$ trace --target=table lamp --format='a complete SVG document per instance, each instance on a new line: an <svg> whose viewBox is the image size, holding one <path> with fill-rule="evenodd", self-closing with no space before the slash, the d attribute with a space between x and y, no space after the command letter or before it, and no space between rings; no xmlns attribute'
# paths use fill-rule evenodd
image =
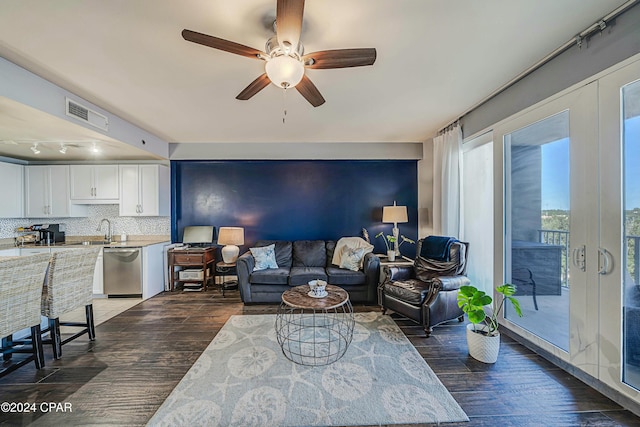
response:
<svg viewBox="0 0 640 427"><path fill-rule="evenodd" d="M239 254L239 249L237 245L244 245L244 229L241 227L220 227L217 243L220 245L226 245L221 249L222 258L225 263L235 263Z"/></svg>
<svg viewBox="0 0 640 427"><path fill-rule="evenodd" d="M394 225L392 230L392 234L395 240L394 243L394 251L396 255L399 255L399 251L398 247L399 243L399 230L397 226L398 223L404 223L408 222L407 210L406 206L396 206L395 200L393 206L383 206L383 210L382 223L393 223Z"/></svg>

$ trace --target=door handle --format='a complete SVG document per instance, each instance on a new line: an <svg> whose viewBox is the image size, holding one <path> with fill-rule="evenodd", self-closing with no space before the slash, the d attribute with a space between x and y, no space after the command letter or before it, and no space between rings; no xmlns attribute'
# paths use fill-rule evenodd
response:
<svg viewBox="0 0 640 427"><path fill-rule="evenodd" d="M572 261L574 265L582 271L586 271L586 259L585 255L586 251L586 247L587 246L583 245L573 249L572 254Z"/></svg>
<svg viewBox="0 0 640 427"><path fill-rule="evenodd" d="M598 248L599 267L598 274L605 275L611 272L611 268L613 264L612 260L611 253L604 248Z"/></svg>

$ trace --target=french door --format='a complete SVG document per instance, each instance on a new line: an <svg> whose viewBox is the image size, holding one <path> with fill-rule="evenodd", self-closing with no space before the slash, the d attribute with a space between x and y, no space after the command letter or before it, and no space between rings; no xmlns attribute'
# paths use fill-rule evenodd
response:
<svg viewBox="0 0 640 427"><path fill-rule="evenodd" d="M501 323L552 354L640 403L640 55L609 70L582 87L531 108L495 126L494 131L494 215L495 237L494 283L515 283L525 316L521 318L508 309Z"/></svg>
<svg viewBox="0 0 640 427"><path fill-rule="evenodd" d="M507 326L556 356L592 375L597 376L598 307L597 240L598 219L597 206L598 169L597 82L593 82L527 111L494 128L495 195L496 207L495 225L496 259L494 266L494 275L499 283L514 283L518 289L517 295L524 313L522 319L507 307L503 321Z"/></svg>
<svg viewBox="0 0 640 427"><path fill-rule="evenodd" d="M600 315L599 378L607 384L629 396L638 400L640 385L640 139L640 61L636 61L600 79L599 83L600 165L600 242L601 250L599 311Z"/></svg>

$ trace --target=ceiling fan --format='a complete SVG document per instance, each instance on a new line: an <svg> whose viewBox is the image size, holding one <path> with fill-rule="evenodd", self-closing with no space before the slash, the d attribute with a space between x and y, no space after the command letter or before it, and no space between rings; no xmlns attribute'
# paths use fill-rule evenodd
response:
<svg viewBox="0 0 640 427"><path fill-rule="evenodd" d="M182 30L182 36L185 40L228 52L247 57L266 61L265 72L246 87L235 99L247 100L266 87L271 82L277 86L286 89L295 87L304 98L315 107L322 105L325 101L317 88L305 74L305 68L318 69L327 69L365 66L372 65L376 59L376 48L363 48L327 50L304 54L304 48L300 40L303 18L304 0L277 0L276 18L275 25L276 35L270 38L266 43L265 52L237 43L186 29Z"/></svg>

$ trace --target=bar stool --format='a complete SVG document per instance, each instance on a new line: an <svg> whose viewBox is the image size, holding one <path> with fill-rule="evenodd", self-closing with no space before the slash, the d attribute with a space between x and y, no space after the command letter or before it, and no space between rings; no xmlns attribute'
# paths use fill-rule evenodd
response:
<svg viewBox="0 0 640 427"><path fill-rule="evenodd" d="M62 354L62 346L86 333L91 341L95 340L95 331L92 302L93 294L93 279L96 261L100 248L95 249L77 249L60 251L53 254L42 297L41 314L49 319L48 326L42 333L49 332L50 338L43 340L43 343L52 345L54 359L59 359ZM84 306L86 322L61 322L59 318L63 315L75 309ZM60 325L83 328L78 332L62 341L60 331Z"/></svg>
<svg viewBox="0 0 640 427"><path fill-rule="evenodd" d="M40 317L41 298L45 276L51 258L50 254L38 254L36 255L0 260L0 337L3 337L0 349L2 353L4 364L12 360L12 353L26 353L31 355L18 362L11 364L0 372L1 377L34 360L36 368L40 370L44 365L44 356L41 338ZM28 341L13 341L13 335L26 328L30 328L31 334ZM23 343L28 345L15 346Z"/></svg>

